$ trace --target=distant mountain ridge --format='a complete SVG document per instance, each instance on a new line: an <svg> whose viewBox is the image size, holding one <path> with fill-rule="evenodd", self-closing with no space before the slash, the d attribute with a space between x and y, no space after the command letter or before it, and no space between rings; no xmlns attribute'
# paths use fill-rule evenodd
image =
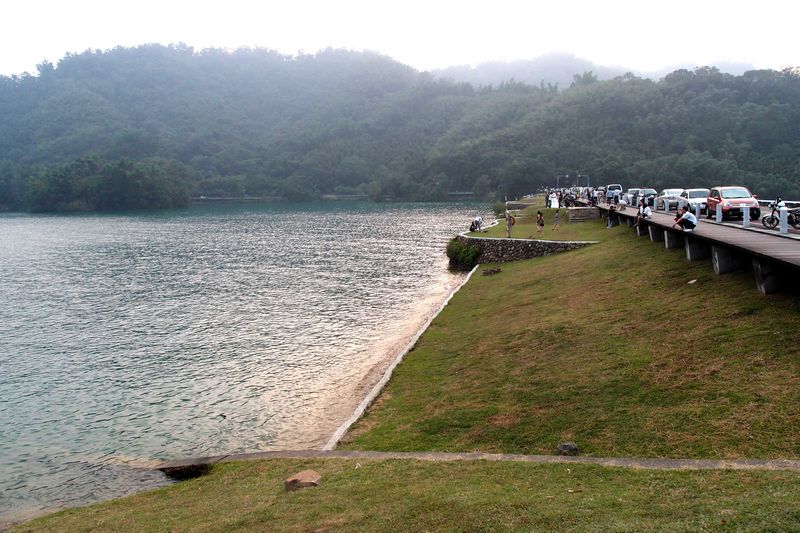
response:
<svg viewBox="0 0 800 533"><path fill-rule="evenodd" d="M380 54L330 49L312 55L288 56L266 49L196 50L186 46L147 45L68 55L57 62L38 64L38 74L0 78L0 210L30 209L35 211L108 210L182 205L191 196L222 197L279 197L289 200L312 200L328 195L367 195L372 199L443 200L453 191L473 191L478 199L517 196L554 183L556 175L590 174L592 184L613 182L646 184L655 188L741 183L766 196L800 196L800 68L753 70L737 77L712 67L677 70L657 81L554 57L528 65L527 77L498 67L496 75L515 79L516 83L456 82L417 70ZM542 78L543 64L562 77Z"/></svg>
<svg viewBox="0 0 800 533"><path fill-rule="evenodd" d="M512 61L495 61L485 62L473 67L469 65L459 65L431 71L432 75L458 82L466 82L478 86L496 86L511 80L532 85L557 85L560 89L569 88L575 76L591 71L600 80L608 80L630 72L640 77L657 80L674 71L681 69L691 70L700 65L680 64L652 71L640 71L619 66L605 66L567 53L552 53L532 59ZM713 65L722 72L736 75L740 75L747 71L756 69L753 65L739 62L717 62Z"/></svg>

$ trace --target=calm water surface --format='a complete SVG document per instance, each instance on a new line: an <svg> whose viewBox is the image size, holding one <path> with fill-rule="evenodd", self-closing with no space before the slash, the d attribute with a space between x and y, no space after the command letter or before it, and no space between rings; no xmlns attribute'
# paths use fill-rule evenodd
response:
<svg viewBox="0 0 800 533"><path fill-rule="evenodd" d="M168 483L161 475L145 468L158 459L284 448L318 448L351 411L391 355L459 280L447 271L443 244L484 207L476 204L350 204L219 206L147 213L64 216L0 215L0 524L63 506L78 505Z"/></svg>

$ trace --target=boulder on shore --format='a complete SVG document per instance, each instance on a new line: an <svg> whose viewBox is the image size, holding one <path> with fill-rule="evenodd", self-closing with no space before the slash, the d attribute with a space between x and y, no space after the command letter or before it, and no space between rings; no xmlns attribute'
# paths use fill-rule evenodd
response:
<svg viewBox="0 0 800 533"><path fill-rule="evenodd" d="M321 481L321 475L317 472L313 470L304 470L286 479L284 485L286 491L292 491L308 487L318 486Z"/></svg>
<svg viewBox="0 0 800 533"><path fill-rule="evenodd" d="M557 455L579 455L579 450L577 446L574 442L565 442L559 444L557 448Z"/></svg>

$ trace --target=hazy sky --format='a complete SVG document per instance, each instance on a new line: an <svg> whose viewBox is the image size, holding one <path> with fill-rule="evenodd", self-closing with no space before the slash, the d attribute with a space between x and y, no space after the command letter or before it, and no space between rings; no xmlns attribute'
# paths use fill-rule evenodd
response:
<svg viewBox="0 0 800 533"><path fill-rule="evenodd" d="M795 0L728 1L672 0L663 2L615 0L552 0L540 1L480 0L373 0L197 1L145 0L3 0L0 27L0 74L8 75L31 71L44 59L55 62L66 53L156 42L165 44L183 42L196 48L258 46L293 54L301 50L310 53L326 47L375 50L422 70L461 64L475 64L489 60L531 59L550 52L568 52L599 64L621 66L643 72L679 64L703 65L719 61L747 62L761 68L800 66L798 27L800 3Z"/></svg>

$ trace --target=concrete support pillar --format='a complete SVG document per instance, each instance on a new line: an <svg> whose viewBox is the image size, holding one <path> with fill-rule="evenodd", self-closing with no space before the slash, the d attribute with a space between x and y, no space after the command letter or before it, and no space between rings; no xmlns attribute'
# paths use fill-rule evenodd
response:
<svg viewBox="0 0 800 533"><path fill-rule="evenodd" d="M683 234L678 232L672 231L664 231L664 238L665 248L670 249L675 249L684 247L684 243Z"/></svg>
<svg viewBox="0 0 800 533"><path fill-rule="evenodd" d="M649 235L652 242L660 242L664 241L664 235L665 231L662 227L651 224L648 227Z"/></svg>
<svg viewBox="0 0 800 533"><path fill-rule="evenodd" d="M684 235L684 243L686 255L686 259L690 261L696 261L709 258L711 251L710 245L697 239L692 238L687 235Z"/></svg>
<svg viewBox="0 0 800 533"><path fill-rule="evenodd" d="M700 204L698 203L696 204L695 205L695 215L698 220L699 221L701 217L701 211L702 209Z"/></svg>
<svg viewBox="0 0 800 533"><path fill-rule="evenodd" d="M765 259L757 258L753 258L752 262L755 279L758 290L763 294L772 294L780 291L780 281L777 270L774 265Z"/></svg>
<svg viewBox="0 0 800 533"><path fill-rule="evenodd" d="M785 206L780 208L779 217L779 223L780 233L785 235L788 234L788 210Z"/></svg>
<svg viewBox="0 0 800 533"><path fill-rule="evenodd" d="M746 261L738 254L729 248L717 245L712 245L712 263L714 271L717 275L728 273L746 268Z"/></svg>
<svg viewBox="0 0 800 533"><path fill-rule="evenodd" d="M650 225L640 223L640 225L635 227L636 231L636 235L640 237L642 236L649 235L648 226Z"/></svg>
<svg viewBox="0 0 800 533"><path fill-rule="evenodd" d="M715 218L716 222L720 223L722 222L722 218L723 212L721 203L720 203L716 205L716 209L715 213L716 217Z"/></svg>
<svg viewBox="0 0 800 533"><path fill-rule="evenodd" d="M743 210L743 228L749 228L750 226L750 207L744 207Z"/></svg>

